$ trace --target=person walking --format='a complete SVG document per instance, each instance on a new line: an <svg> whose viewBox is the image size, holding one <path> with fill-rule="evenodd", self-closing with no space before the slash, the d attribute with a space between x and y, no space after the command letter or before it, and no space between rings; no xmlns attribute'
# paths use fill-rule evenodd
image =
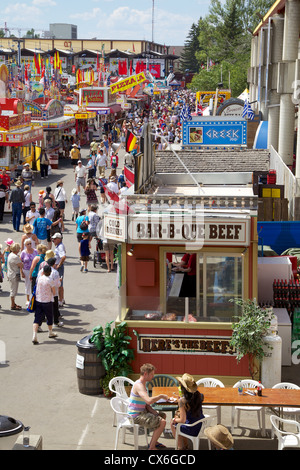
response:
<svg viewBox="0 0 300 470"><path fill-rule="evenodd" d="M65 324L61 320L61 315L59 310L58 299L58 290L61 284L60 277L58 271L54 268L56 261L55 254L52 250L48 250L45 255L45 261L40 265L39 269L38 280L43 270L44 266L48 264L51 268L51 273L50 278L55 281L55 291L53 305L53 318L54 326L61 327Z"/></svg>
<svg viewBox="0 0 300 470"><path fill-rule="evenodd" d="M48 178L49 158L48 157L45 149L42 149L42 151L40 159L40 171L41 179L46 178Z"/></svg>
<svg viewBox="0 0 300 470"><path fill-rule="evenodd" d="M29 237L24 242L24 248L22 252L21 253L20 258L23 264L23 270L25 282L25 294L27 298L26 304L26 308L29 304L32 293L32 292L30 276L30 270L32 263L34 259L37 255L38 253L36 249L34 249L32 241Z"/></svg>
<svg viewBox="0 0 300 470"><path fill-rule="evenodd" d="M33 226L30 224L26 224L23 228L24 235L22 236L21 243L21 250L23 251L25 247L25 244L26 240L30 240L32 244L32 248L35 249L39 242L37 237L33 232Z"/></svg>
<svg viewBox="0 0 300 470"><path fill-rule="evenodd" d="M88 214L89 224L89 230L90 238L91 240L97 236L97 227L100 220L100 218L98 214L97 215L98 207L98 206L94 204L93 203L90 207L90 210Z"/></svg>
<svg viewBox="0 0 300 470"><path fill-rule="evenodd" d="M4 221L3 220L5 206L5 202L8 202L9 195L9 191L7 186L2 182L2 179L0 179L0 222Z"/></svg>
<svg viewBox="0 0 300 470"><path fill-rule="evenodd" d="M87 204L89 209L92 204L98 204L98 200L96 192L98 188L98 186L95 182L94 179L89 179L87 182L86 188L85 190L85 194L87 198Z"/></svg>
<svg viewBox="0 0 300 470"><path fill-rule="evenodd" d="M32 202L32 195L31 190L29 185L25 185L24 188L24 193L25 201L22 207L23 219L23 225L27 224L26 223L26 215L27 213L30 209L30 205Z"/></svg>
<svg viewBox="0 0 300 470"><path fill-rule="evenodd" d="M26 223L32 224L35 219L39 217L39 213L36 209L36 205L35 202L31 202L30 204L30 208L28 212L26 214Z"/></svg>
<svg viewBox="0 0 300 470"><path fill-rule="evenodd" d="M73 171L75 172L75 169L78 163L78 161L80 158L80 151L77 145L78 144L73 144L72 147L72 149L70 153L71 161L71 163L73 167Z"/></svg>
<svg viewBox="0 0 300 470"><path fill-rule="evenodd" d="M96 165L98 168L99 174L99 178L105 178L105 172L107 164L107 156L103 149L101 147L96 158Z"/></svg>
<svg viewBox="0 0 300 470"><path fill-rule="evenodd" d="M30 167L29 163L25 163L24 167L22 171L21 176L25 185L28 185L30 188L30 190L33 185L34 187L34 174L31 168Z"/></svg>
<svg viewBox="0 0 300 470"><path fill-rule="evenodd" d="M21 276L24 276L23 269L23 264L19 256L20 248L21 248L18 243L14 243L10 248L10 253L8 257L7 264L7 277L9 281L10 285L11 310L22 310L22 307L16 304L15 299L18 292L19 283L21 279Z"/></svg>
<svg viewBox="0 0 300 470"><path fill-rule="evenodd" d="M86 182L86 178L87 170L85 166L83 165L81 159L80 161L79 159L78 164L75 169L75 182L77 187L77 191L79 195L80 193L80 188L82 185L83 189L84 190L85 190Z"/></svg>
<svg viewBox="0 0 300 470"><path fill-rule="evenodd" d="M17 180L15 184L16 188L12 190L12 191L9 197L9 201L8 208L12 207L13 225L14 230L18 232L19 230L22 212L22 207L25 202L25 198L23 189L21 188L22 184L21 181Z"/></svg>
<svg viewBox="0 0 300 470"><path fill-rule="evenodd" d="M89 233L89 218L86 214L86 209L83 209L80 213L79 217L76 220L76 234L78 243L80 243L82 239L82 235L85 233Z"/></svg>
<svg viewBox="0 0 300 470"><path fill-rule="evenodd" d="M29 274L32 286L32 292L34 288L35 287L40 265L45 259L45 255L47 250L47 246L40 244L36 247L37 251L37 255L36 256L33 260L31 265L30 272Z"/></svg>
<svg viewBox="0 0 300 470"><path fill-rule="evenodd" d="M80 271L83 272L87 273L88 271L87 267L90 255L90 239L89 234L90 233L86 232L82 234L82 240L80 241L79 248L79 253L80 257L81 265Z"/></svg>
<svg viewBox="0 0 300 470"><path fill-rule="evenodd" d="M53 330L53 303L55 292L55 287L56 283L50 276L52 271L50 265L45 265L37 283L36 292L36 305L34 321L33 326L33 336L32 340L33 344L38 344L37 334L40 325L46 317L49 334L48 332L48 338L56 338L57 334Z"/></svg>
<svg viewBox="0 0 300 470"><path fill-rule="evenodd" d="M53 222L45 217L46 213L45 208L40 208L39 211L40 216L36 219L34 220L33 224L34 232L36 235L38 239L40 244L42 244L46 246L48 245L48 241L47 230L49 230Z"/></svg>
<svg viewBox="0 0 300 470"><path fill-rule="evenodd" d="M64 295L64 287L63 283L64 275L64 265L66 258L66 250L64 245L62 242L62 234L58 233L56 233L52 238L52 242L54 243L55 247L55 254L56 262L54 267L58 272L60 276L61 282L61 286L60 286L58 291L59 297L59 307L63 307L64 302L65 304Z"/></svg>
<svg viewBox="0 0 300 470"><path fill-rule="evenodd" d="M64 182L61 180L57 182L57 186L54 193L54 196L57 207L59 208L61 213L61 217L64 218L64 212L66 203L68 202L67 199L66 193L63 187Z"/></svg>
<svg viewBox="0 0 300 470"><path fill-rule="evenodd" d="M76 220L79 214L80 206L80 200L81 198L77 188L74 188L72 191L71 195L72 209L72 221Z"/></svg>

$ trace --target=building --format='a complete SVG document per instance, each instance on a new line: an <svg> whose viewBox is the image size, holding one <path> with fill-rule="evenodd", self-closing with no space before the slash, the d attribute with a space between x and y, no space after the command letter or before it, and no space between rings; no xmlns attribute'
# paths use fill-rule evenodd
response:
<svg viewBox="0 0 300 470"><path fill-rule="evenodd" d="M53 23L55 24L50 24L50 28L49 35L50 38L58 39L75 40L77 39L77 25L61 23Z"/></svg>
<svg viewBox="0 0 300 470"><path fill-rule="evenodd" d="M281 185L289 179L289 184L286 184L286 196L291 201L295 197L292 215L294 220L300 220L300 194L299 190L300 168L300 132L299 101L299 89L300 69L299 65L300 53L299 43L300 25L300 0L278 0L273 5L252 34L251 65L248 76L250 96L250 101L257 112L261 112L263 121L268 123L267 145L270 150L278 155L277 176Z"/></svg>

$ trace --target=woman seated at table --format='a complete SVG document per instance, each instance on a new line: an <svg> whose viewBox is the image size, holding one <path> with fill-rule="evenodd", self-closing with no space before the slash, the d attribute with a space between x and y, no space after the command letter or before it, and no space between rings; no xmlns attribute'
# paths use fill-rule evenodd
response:
<svg viewBox="0 0 300 470"><path fill-rule="evenodd" d="M176 427L178 423L191 424L205 417L202 411L203 396L197 389L197 385L193 377L186 373L181 377L177 377L177 379L180 383L180 393L181 397L178 404L179 406L178 415L173 418L171 422L171 429L174 439L176 434ZM201 428L202 422L197 425L192 427L185 426L181 426L181 431L185 433L187 436L197 436ZM180 450L184 450L188 449L188 437L187 438L180 436L178 438L178 447Z"/></svg>

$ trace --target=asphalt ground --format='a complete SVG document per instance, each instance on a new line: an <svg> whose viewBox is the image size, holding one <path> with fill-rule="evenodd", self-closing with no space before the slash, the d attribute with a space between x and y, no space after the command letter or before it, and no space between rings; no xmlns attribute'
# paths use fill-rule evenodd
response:
<svg viewBox="0 0 300 470"><path fill-rule="evenodd" d="M90 261L88 273L81 273L78 254L78 245L75 233L75 223L71 221L72 207L69 201L66 210L65 232L63 241L67 250L67 260L65 266L65 306L61 311L63 315L64 327L55 329L58 334L57 339L48 339L46 324L43 324L43 333L38 334L39 344L35 346L31 343L33 316L25 310L24 283L20 283L19 292L16 302L24 307L20 312L10 310L9 285L5 278L0 295L0 344L5 350L5 361L0 366L0 414L10 416L31 427L31 435L42 435L44 450L104 450L103 458L108 455L108 465L114 462L111 452L114 448L116 429L113 425L113 415L109 400L102 395L90 396L79 393L76 367L77 341L91 333L94 327L116 319L118 312L118 295L116 272L107 273L105 269L99 267L95 269ZM242 416L241 427L234 429L235 450L277 450L277 441L270 438L270 424L268 412L266 418L267 438L262 438L258 427L256 413L245 412ZM55 190L57 180L62 179L69 198L74 185L74 173L69 161L61 160L59 170L54 170L48 180L41 180L38 174L33 191L33 198L36 202L39 190L49 185ZM20 243L23 232L17 233L13 231L10 214L6 214L3 222L0 226L0 243L4 245L4 241L9 237ZM283 367L282 379L299 384L299 366ZM118 456L129 455L128 451L134 451L132 433L128 432L124 444L120 438L118 449L122 451ZM174 440L169 433L159 439L166 447L165 456L174 449ZM222 423L230 428L231 422L231 408L222 407ZM139 439L140 450L146 450L145 436L141 435ZM200 449L207 449L206 439L201 439ZM87 149L82 149L82 158L86 157L88 153ZM121 171L123 161L120 157L118 175ZM82 197L81 207L85 207L85 198ZM171 419L170 412L167 420Z"/></svg>

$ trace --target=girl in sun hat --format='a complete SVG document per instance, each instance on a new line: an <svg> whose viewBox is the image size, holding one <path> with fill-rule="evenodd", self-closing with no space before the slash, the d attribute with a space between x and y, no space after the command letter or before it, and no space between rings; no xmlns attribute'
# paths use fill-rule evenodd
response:
<svg viewBox="0 0 300 470"><path fill-rule="evenodd" d="M179 406L179 416L174 417L171 422L171 429L174 439L176 434L176 427L178 423L192 424L199 420L205 418L202 409L203 396L197 389L197 385L193 377L190 374L186 373L181 377L176 377L180 384L181 397L178 404ZM187 435L187 438L180 436L178 438L178 448L182 450L184 449L188 449L188 436L197 436L201 428L202 422L197 425L192 427L185 426L181 426L181 430Z"/></svg>
<svg viewBox="0 0 300 470"><path fill-rule="evenodd" d="M204 433L206 436L214 446L215 447L219 450L233 450L233 447L234 441L232 436L226 427L220 424L217 425L209 427L204 430Z"/></svg>

